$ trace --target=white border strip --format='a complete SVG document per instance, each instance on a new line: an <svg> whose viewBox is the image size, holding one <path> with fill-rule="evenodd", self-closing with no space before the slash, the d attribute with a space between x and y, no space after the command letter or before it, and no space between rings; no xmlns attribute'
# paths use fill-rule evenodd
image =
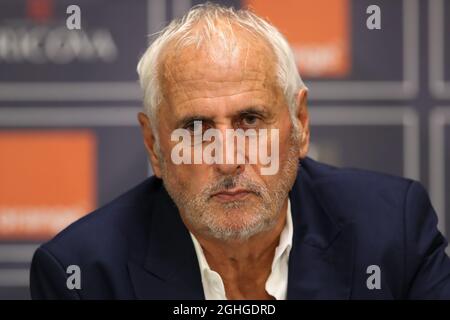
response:
<svg viewBox="0 0 450 320"><path fill-rule="evenodd" d="M0 83L0 101L81 101L98 100L106 101L127 100L138 100L142 95L137 79L135 82L70 82L66 83L58 82L34 83L14 83L6 82Z"/></svg>
<svg viewBox="0 0 450 320"><path fill-rule="evenodd" d="M355 125L399 125L403 126L403 138L404 142L403 153L403 176L416 180L420 180L420 153L419 130L419 121L417 113L413 108L403 107L389 107L385 106L381 107L367 107L363 106L345 107L337 106L327 107L309 106L311 117L311 126L334 125L348 126Z"/></svg>
<svg viewBox="0 0 450 320"><path fill-rule="evenodd" d="M6 269L0 269L0 287L28 287L29 285L29 275L30 271L29 269L19 268L15 269L10 268Z"/></svg>
<svg viewBox="0 0 450 320"><path fill-rule="evenodd" d="M181 17L190 9L192 5L192 1L190 0L172 0L172 18L179 18Z"/></svg>
<svg viewBox="0 0 450 320"><path fill-rule="evenodd" d="M429 21L429 32L428 36L429 40L428 44L429 46L429 89L435 98L450 98L450 82L444 80L444 43L446 34L444 32L444 0L429 0L429 15L428 19Z"/></svg>
<svg viewBox="0 0 450 320"><path fill-rule="evenodd" d="M444 26L444 0L429 0L428 5L428 47L429 83L429 87L432 94L435 98L450 98L450 82L444 80L444 43L445 39Z"/></svg>
<svg viewBox="0 0 450 320"><path fill-rule="evenodd" d="M10 107L0 108L0 127L8 128L33 127L63 127L78 126L82 127L99 126L138 126L137 113L143 111L141 107L126 106L118 107L107 107L88 106L84 107L46 107L42 108L38 107Z"/></svg>
<svg viewBox="0 0 450 320"><path fill-rule="evenodd" d="M0 244L0 263L30 263L32 259L34 253L39 246L40 245L22 244Z"/></svg>
<svg viewBox="0 0 450 320"><path fill-rule="evenodd" d="M148 0L147 4L148 30L149 35L153 34L161 30L164 26L166 22L166 0Z"/></svg>
<svg viewBox="0 0 450 320"><path fill-rule="evenodd" d="M445 165L445 138L444 134L445 126L450 124L450 107L436 107L431 111L429 121L429 143L430 147L429 158L430 186L430 195L439 219L438 226L439 229L445 236L446 232L446 191L445 174L446 170Z"/></svg>

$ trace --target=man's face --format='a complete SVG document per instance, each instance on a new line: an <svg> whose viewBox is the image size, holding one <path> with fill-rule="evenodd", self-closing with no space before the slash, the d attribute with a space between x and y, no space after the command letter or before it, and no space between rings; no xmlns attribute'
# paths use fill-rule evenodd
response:
<svg viewBox="0 0 450 320"><path fill-rule="evenodd" d="M201 234L224 240L231 239L245 239L259 232L270 229L276 222L287 204L287 195L292 186L296 176L301 145L298 133L293 128L288 108L284 96L277 83L275 67L275 57L266 44L252 39L251 42L242 42L232 48L224 48L218 43L202 49L188 48L180 50L167 50L160 70L164 100L160 107L158 117L159 147L160 153L150 150L153 168L156 174L161 176L167 190L179 209L184 222L192 232ZM261 175L262 165L259 161L255 164L174 164L171 158L171 151L179 141L171 141L171 135L174 130L181 128L193 130L193 120L202 120L203 130L213 128L220 130L225 138L225 129L269 129L277 129L279 134L279 169L274 175ZM299 122L300 130L304 129L305 123ZM148 121L141 121L142 126L148 126ZM151 132L147 129L143 134L149 136ZM274 142L268 134L269 145Z"/></svg>

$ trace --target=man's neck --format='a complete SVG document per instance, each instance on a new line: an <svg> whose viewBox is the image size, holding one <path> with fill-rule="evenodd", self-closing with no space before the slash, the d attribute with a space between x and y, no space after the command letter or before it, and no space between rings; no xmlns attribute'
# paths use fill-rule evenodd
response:
<svg viewBox="0 0 450 320"><path fill-rule="evenodd" d="M281 233L286 223L286 216L288 199L286 199L273 228L255 235L246 240L229 240L225 241L193 233L200 244L203 250L206 259L211 269L219 273L224 283L228 299L236 298L240 299L245 298L259 299L270 298L265 291L265 283L270 274L275 251L276 247L278 246Z"/></svg>

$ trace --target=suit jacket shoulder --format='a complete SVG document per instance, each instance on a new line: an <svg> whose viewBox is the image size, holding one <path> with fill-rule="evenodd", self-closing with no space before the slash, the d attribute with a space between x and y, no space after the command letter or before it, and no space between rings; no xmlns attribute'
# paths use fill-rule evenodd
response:
<svg viewBox="0 0 450 320"><path fill-rule="evenodd" d="M413 298L418 299L429 298L450 298L450 261L445 252L447 241L437 228L437 216L432 206L425 188L418 182L409 179L358 169L330 167L308 159L303 163L306 168L303 177L311 188L311 197L315 196L323 211L338 225L350 225L352 231L354 264L351 295L366 299L379 298ZM380 267L381 275L381 290L367 290L368 266Z"/></svg>
<svg viewBox="0 0 450 320"><path fill-rule="evenodd" d="M75 222L62 231L50 241L42 245L36 252L33 259L30 278L32 297L41 298L101 298L129 298L133 296L133 291L129 283L127 265L131 246L138 244L138 250L132 249L136 259L143 259L145 245L148 240L148 232L151 221L152 209L152 203L157 199L162 183L156 177L151 177L111 202ZM66 271L69 265L80 266L83 281L81 290L67 290L66 281L69 275ZM57 294L52 294L52 287L57 287ZM42 288L46 285L50 285L50 288ZM90 290L82 290L87 286Z"/></svg>

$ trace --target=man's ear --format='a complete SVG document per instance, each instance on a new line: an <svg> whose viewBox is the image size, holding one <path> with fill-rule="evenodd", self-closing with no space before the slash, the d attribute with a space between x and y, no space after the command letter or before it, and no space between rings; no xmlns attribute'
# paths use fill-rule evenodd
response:
<svg viewBox="0 0 450 320"><path fill-rule="evenodd" d="M308 153L310 136L309 117L307 106L307 96L308 92L306 88L302 88L299 92L296 99L297 107L297 118L301 126L300 129L300 151L299 156L301 159L306 157L307 153Z"/></svg>
<svg viewBox="0 0 450 320"><path fill-rule="evenodd" d="M142 112L138 112L138 120L140 124L143 136L145 146L147 150L149 157L150 162L154 173L158 178L161 178L161 170L158 155L156 151L156 139L153 133L151 126L150 121L147 115Z"/></svg>

